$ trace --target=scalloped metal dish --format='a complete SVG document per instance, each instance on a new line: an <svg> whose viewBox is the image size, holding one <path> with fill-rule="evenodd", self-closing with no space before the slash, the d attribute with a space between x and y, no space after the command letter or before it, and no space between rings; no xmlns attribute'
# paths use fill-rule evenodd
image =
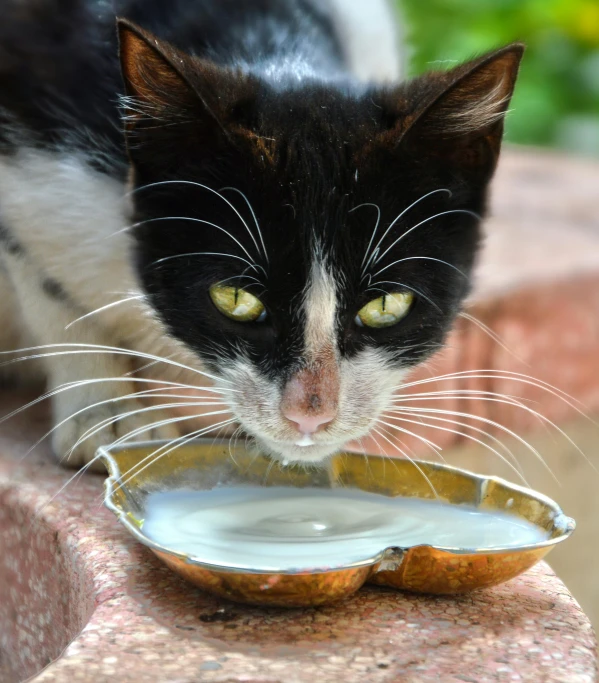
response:
<svg viewBox="0 0 599 683"><path fill-rule="evenodd" d="M569 537L575 528L574 520L564 515L557 504L544 495L498 478L485 477L441 464L417 461L418 468L408 460L395 460L391 466L387 457L346 453L333 458L328 469L305 470L297 467L270 467L272 461L266 456L237 447L231 449L228 441L202 439L187 444L154 463L148 457L163 444L159 442L138 443L118 450L101 448L99 452L109 472L105 485L105 505L114 512L130 533L149 548L174 571L201 588L239 602L293 607L324 604L347 597L367 582L406 590L436 594L454 594L495 585L515 577L539 561L557 544ZM539 526L548 533L548 540L532 545L506 548L457 548L424 546L382 548L377 555L346 566L318 567L308 571L271 570L268 574L245 566L216 566L157 544L143 534L144 504L148 493L183 488L205 490L218 485L242 485L334 488L339 486L364 490L388 496L401 496L433 499L433 492L421 473L425 472L443 502L455 505L473 505L479 508L509 512Z"/></svg>

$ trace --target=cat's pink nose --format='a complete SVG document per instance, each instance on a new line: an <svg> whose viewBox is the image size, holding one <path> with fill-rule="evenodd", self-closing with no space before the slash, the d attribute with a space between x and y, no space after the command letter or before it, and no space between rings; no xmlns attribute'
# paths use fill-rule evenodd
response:
<svg viewBox="0 0 599 683"><path fill-rule="evenodd" d="M339 377L337 368L334 363L321 363L310 368L305 368L295 373L287 382L284 388L280 408L282 416L295 426L300 434L307 436L311 435L322 429L336 418L338 409Z"/></svg>
<svg viewBox="0 0 599 683"><path fill-rule="evenodd" d="M307 415L291 410L284 410L283 414L285 417L296 425L300 433L307 435L313 434L326 425L333 421L335 417L335 413L331 412L324 412L316 414Z"/></svg>

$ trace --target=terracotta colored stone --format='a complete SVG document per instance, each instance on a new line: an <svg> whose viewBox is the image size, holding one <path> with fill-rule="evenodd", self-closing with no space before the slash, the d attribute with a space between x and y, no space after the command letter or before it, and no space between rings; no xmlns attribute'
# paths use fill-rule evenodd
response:
<svg viewBox="0 0 599 683"><path fill-rule="evenodd" d="M94 611L93 586L91 576L81 571L67 538L43 513L37 514L27 505L23 505L18 491L0 484L0 625L0 681L12 682L22 680L38 672L40 668L58 657L66 645L75 638L88 621Z"/></svg>

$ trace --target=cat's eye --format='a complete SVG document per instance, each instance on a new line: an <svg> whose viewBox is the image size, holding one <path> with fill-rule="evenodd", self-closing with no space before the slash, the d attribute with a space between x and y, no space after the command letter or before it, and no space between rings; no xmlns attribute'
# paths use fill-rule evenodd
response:
<svg viewBox="0 0 599 683"><path fill-rule="evenodd" d="M236 287L219 284L215 284L210 287L209 294L215 306L222 314L231 319L240 322L262 322L266 317L266 311L264 305L257 297L243 289Z"/></svg>
<svg viewBox="0 0 599 683"><path fill-rule="evenodd" d="M410 309L414 299L414 295L410 292L397 292L384 295L373 300L360 309L355 319L356 324L361 327L380 328L390 327L396 324L406 316Z"/></svg>

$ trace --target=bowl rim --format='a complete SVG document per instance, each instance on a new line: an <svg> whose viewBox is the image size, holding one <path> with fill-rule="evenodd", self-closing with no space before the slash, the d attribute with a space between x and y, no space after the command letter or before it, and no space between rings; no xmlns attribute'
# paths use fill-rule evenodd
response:
<svg viewBox="0 0 599 683"><path fill-rule="evenodd" d="M408 551L418 548L425 548L456 555L485 555L518 554L552 547L564 541L571 536L577 526L575 520L564 513L559 505L548 496L528 487L515 484L501 477L480 475L465 469L441 463L419 460L412 460L418 465L424 464L430 467L447 472L456 472L469 477L478 483L479 488L483 488L488 482L496 483L523 494L544 504L554 512L554 520L561 519L565 530L558 536L531 544L515 546L501 546L490 548L465 548L426 544L406 546L388 546L368 558L341 565L309 568L279 568L255 569L242 565L229 564L221 565L207 562L196 556L169 548L147 537L126 512L116 505L112 499L114 488L121 476L120 469L112 453L165 445L171 442L165 440L145 440L126 445L98 447L97 456L104 461L109 473L104 483L105 494L103 502L105 507L114 513L120 523L140 542L154 551L181 559L187 563L211 571L241 574L274 574L291 575L324 573L362 568L375 565L385 560L399 559ZM185 442L185 446L229 444L227 439L198 438ZM372 458L383 458L381 454L360 454Z"/></svg>

